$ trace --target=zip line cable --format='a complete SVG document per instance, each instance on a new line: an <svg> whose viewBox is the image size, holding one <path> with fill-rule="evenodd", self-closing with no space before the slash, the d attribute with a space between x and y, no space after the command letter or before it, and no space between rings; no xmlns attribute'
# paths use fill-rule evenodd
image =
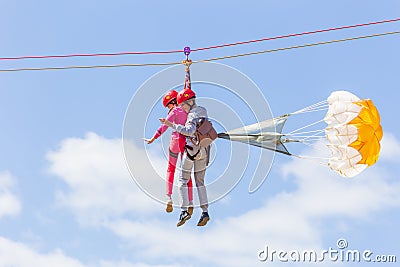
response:
<svg viewBox="0 0 400 267"><path fill-rule="evenodd" d="M352 25L337 27L298 33L265 38L245 41L225 44L205 47L193 49L190 51L194 52L226 47L247 44L260 42L287 38L326 32L347 29L367 26L400 21L400 18L394 18L396 19L384 20ZM9 57L0 57L0 61L12 60L35 59L65 58L78 57L94 57L111 56L134 55L162 54L181 53L185 51L181 50L171 50L169 51L145 51L127 52L105 53L81 54L52 55L27 56Z"/></svg>
<svg viewBox="0 0 400 267"><path fill-rule="evenodd" d="M241 57L253 55L283 51L295 49L315 46L336 43L349 41L363 39L372 38L381 36L399 34L400 31L393 31L395 32L390 32L368 35L335 40L313 43L301 45L280 48L260 51L234 55L219 57L193 61L193 63L206 62L216 61L225 59ZM26 68L4 69L0 69L0 72L6 72L29 71L52 70L79 69L107 68L128 67L154 66L169 66L182 64L182 62L167 62L165 63L148 63L126 64L107 65L77 66L49 67L37 68Z"/></svg>
<svg viewBox="0 0 400 267"><path fill-rule="evenodd" d="M260 51L247 53L239 54L228 56L219 57L202 60L193 61L193 63L204 62L215 61L225 59L234 58L253 55L275 52L294 49L308 47L329 44L354 40L370 38L387 35L396 34L400 33L400 31L395 31L393 32L389 32L383 33L364 36L355 37L342 39L328 41L322 42L313 43L301 45L287 47L274 49Z"/></svg>
<svg viewBox="0 0 400 267"><path fill-rule="evenodd" d="M207 47L194 49L191 51L200 51L212 49L245 44L253 43L258 42L267 41L286 38L313 34L326 32L340 30L353 28L367 26L385 23L389 23L393 22L400 21L400 17L395 19L387 20L372 22L360 24L351 25L325 29L299 33L284 35L280 36L270 37L259 39L233 43Z"/></svg>
<svg viewBox="0 0 400 267"><path fill-rule="evenodd" d="M57 70L78 69L85 69L106 68L111 68L128 67L132 67L153 66L167 66L178 65L182 63L180 62L169 62L165 63L147 63L139 64L141 63L135 64L127 64L105 65L98 65L76 66L70 66L54 67L32 68L28 68L6 69L0 69L0 72L9 72L28 71L32 71L53 70Z"/></svg>

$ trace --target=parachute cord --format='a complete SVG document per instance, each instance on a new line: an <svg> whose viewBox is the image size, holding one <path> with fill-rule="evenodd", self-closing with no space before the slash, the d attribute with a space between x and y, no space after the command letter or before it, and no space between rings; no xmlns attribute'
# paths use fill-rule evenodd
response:
<svg viewBox="0 0 400 267"><path fill-rule="evenodd" d="M324 104L325 105L320 105L318 106L305 108L301 110L297 111L294 113L289 113L292 115L300 114L308 112L312 112L321 110L325 110L328 109L329 106Z"/></svg>
<svg viewBox="0 0 400 267"><path fill-rule="evenodd" d="M327 139L321 138L323 139L310 140L302 142L302 144L303 144L307 146L312 147L312 148L317 149L321 151L326 151L326 149L322 149L318 147L315 147L315 145L316 143Z"/></svg>
<svg viewBox="0 0 400 267"><path fill-rule="evenodd" d="M296 132L298 132L298 131L309 127L317 124L325 120L322 119L320 120L315 122L307 125L303 127L297 129L287 134L287 135L291 135Z"/></svg>
<svg viewBox="0 0 400 267"><path fill-rule="evenodd" d="M328 151L326 147L325 146L321 146L317 145L316 147L316 143L321 141L322 140L319 140L312 142L313 141L309 142L303 142L301 143L309 147L310 147L315 150L317 150L321 152L327 153ZM323 158L326 159L328 158Z"/></svg>
<svg viewBox="0 0 400 267"><path fill-rule="evenodd" d="M296 140L298 142L304 142L302 141L307 140L311 138L312 139L325 139L325 136L323 135L319 135L315 134L317 135L310 135L294 136L291 137L295 138L302 138L304 139Z"/></svg>
<svg viewBox="0 0 400 267"><path fill-rule="evenodd" d="M322 101L315 103L306 107L300 110L306 110L310 109L323 105L327 105L327 101L326 100L322 100Z"/></svg>
<svg viewBox="0 0 400 267"><path fill-rule="evenodd" d="M302 113L305 111L314 110L312 109L320 108L322 106L327 106L327 101L325 100L319 102L306 107L291 113L290 114L292 115Z"/></svg>
<svg viewBox="0 0 400 267"><path fill-rule="evenodd" d="M325 135L321 135L321 133L316 133L318 134L310 135L285 135L285 134L282 136L286 136L294 138L314 138L312 137L317 138L325 138ZM303 140L298 140L301 141Z"/></svg>
<svg viewBox="0 0 400 267"><path fill-rule="evenodd" d="M296 157L297 158L308 160L311 162L316 163L322 166L327 167L328 167L328 163L322 162L317 160L325 159L327 160L330 158L315 157L305 156L292 154L292 156Z"/></svg>
<svg viewBox="0 0 400 267"><path fill-rule="evenodd" d="M314 142L326 140L326 137L318 136L320 137L308 137L301 140L299 141L302 143L307 144L311 144L311 142Z"/></svg>
<svg viewBox="0 0 400 267"><path fill-rule="evenodd" d="M312 139L313 140L318 139L316 140L321 139L325 139L325 135L321 136L320 134L322 133L317 133L313 135L307 137L307 135L303 140L302 138L301 142L305 142L304 141Z"/></svg>
<svg viewBox="0 0 400 267"><path fill-rule="evenodd" d="M321 107L313 109L307 110L305 110L299 113L294 114L294 115L308 113L313 112L324 111L328 110L328 106L324 106L322 107L321 105ZM291 115L293 115L292 113Z"/></svg>
<svg viewBox="0 0 400 267"><path fill-rule="evenodd" d="M321 129L323 130L316 130L301 132L290 134L285 134L286 136L290 136L288 135L293 136L300 135L310 133L321 133L325 131L326 130Z"/></svg>

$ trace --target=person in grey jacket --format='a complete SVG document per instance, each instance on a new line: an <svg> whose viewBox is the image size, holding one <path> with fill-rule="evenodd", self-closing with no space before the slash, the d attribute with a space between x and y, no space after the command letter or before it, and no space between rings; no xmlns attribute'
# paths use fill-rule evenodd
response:
<svg viewBox="0 0 400 267"><path fill-rule="evenodd" d="M209 147L194 146L190 138L194 139L198 121L203 118L208 118L206 108L197 105L195 100L196 94L190 89L185 89L178 93L177 102L185 111L189 113L185 125L174 124L165 119L160 119L160 121L183 135L187 136L187 143L184 155L182 159L182 163L179 179L179 192L181 199L181 207L182 211L177 226L179 227L192 217L187 210L189 205L188 194L188 183L192 169L194 169L194 175L202 214L197 225L200 226L205 226L210 219L208 212L208 201L206 188L204 184L205 173L208 161L208 151Z"/></svg>

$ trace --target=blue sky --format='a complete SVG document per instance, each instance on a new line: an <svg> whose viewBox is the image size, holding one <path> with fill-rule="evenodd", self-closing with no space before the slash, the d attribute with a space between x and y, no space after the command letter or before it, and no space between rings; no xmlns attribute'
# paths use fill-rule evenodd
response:
<svg viewBox="0 0 400 267"><path fill-rule="evenodd" d="M251 266L267 264L257 260L257 252L266 245L279 249L326 249L335 245L338 238L346 238L351 249L369 249L379 254L395 254L400 261L399 232L400 184L398 180L400 149L399 125L396 112L398 92L399 35L391 35L369 39L225 60L221 62L239 70L256 83L268 101L274 115L284 114L324 99L334 90L348 90L363 98L372 98L380 112L385 134L380 161L356 178L347 180L322 167L277 154L268 179L256 193L250 195L247 190L250 177L249 173L228 196L210 207L212 220L205 229L197 229L194 224L198 214L182 228L175 228L178 212L166 214L162 205L153 201L140 191L130 176L123 159L121 138L124 115L132 96L147 79L164 68L153 67L0 73L0 121L1 127L0 152L0 266L110 266L127 267L150 266ZM199 47L380 20L399 18L400 4L397 0L315 1L203 1L199 3L184 1L19 1L1 0L1 57L13 56L183 49L184 46ZM193 53L192 60L398 30L400 23L392 23L223 49ZM0 68L132 63L147 61L162 62L182 60L183 54L159 56L132 56L109 58L79 58L50 60L0 61ZM164 111L159 104L153 112L163 117ZM161 170L166 165L162 158L155 158ZM154 119L145 129L157 128L158 123ZM316 153L311 148L303 147L300 152ZM144 153L137 149L138 165ZM295 120L286 126L295 128L299 122ZM155 143L151 149L158 149L160 143Z"/></svg>

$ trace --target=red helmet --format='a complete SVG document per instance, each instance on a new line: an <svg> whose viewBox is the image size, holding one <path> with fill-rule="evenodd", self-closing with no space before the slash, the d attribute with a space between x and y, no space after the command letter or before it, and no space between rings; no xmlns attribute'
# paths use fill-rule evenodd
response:
<svg viewBox="0 0 400 267"><path fill-rule="evenodd" d="M178 92L174 90L171 90L169 91L164 95L163 102L164 107L167 107L169 103L173 100L177 98Z"/></svg>
<svg viewBox="0 0 400 267"><path fill-rule="evenodd" d="M196 97L196 96L195 92L190 89L185 89L181 91L180 91L177 96L177 104L180 104L192 98Z"/></svg>

